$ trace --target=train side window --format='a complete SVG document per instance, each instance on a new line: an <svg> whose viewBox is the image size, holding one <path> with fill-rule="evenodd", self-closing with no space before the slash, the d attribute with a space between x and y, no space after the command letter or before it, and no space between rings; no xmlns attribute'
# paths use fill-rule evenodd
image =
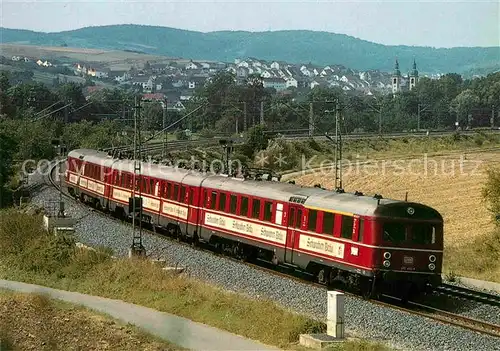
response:
<svg viewBox="0 0 500 351"><path fill-rule="evenodd" d="M180 195L180 199L179 201L183 203L185 202L186 192L186 188L185 186L181 186Z"/></svg>
<svg viewBox="0 0 500 351"><path fill-rule="evenodd" d="M436 238L436 229L434 225L423 223L412 224L411 231L411 239L412 243L417 244L424 245L435 244Z"/></svg>
<svg viewBox="0 0 500 351"><path fill-rule="evenodd" d="M328 234L333 235L334 221L335 214L328 212L323 212L323 226L322 231L324 234Z"/></svg>
<svg viewBox="0 0 500 351"><path fill-rule="evenodd" d="M258 219L260 215L260 200L256 199L253 199L252 204L252 217Z"/></svg>
<svg viewBox="0 0 500 351"><path fill-rule="evenodd" d="M166 182L165 186L166 190L165 191L165 195L164 197L168 199L170 199L171 195L171 183L167 182Z"/></svg>
<svg viewBox="0 0 500 351"><path fill-rule="evenodd" d="M289 212L288 225L289 227L293 227L295 223L295 208L292 207Z"/></svg>
<svg viewBox="0 0 500 351"><path fill-rule="evenodd" d="M241 198L241 202L240 215L243 216L248 217L249 200L248 197L243 197Z"/></svg>
<svg viewBox="0 0 500 351"><path fill-rule="evenodd" d="M237 208L237 196L235 195L230 195L230 213L235 214L236 214Z"/></svg>
<svg viewBox="0 0 500 351"><path fill-rule="evenodd" d="M346 216L342 216L342 220L341 235L342 238L350 239L351 240L352 239L352 235L354 222L354 217Z"/></svg>
<svg viewBox="0 0 500 351"><path fill-rule="evenodd" d="M406 235L406 228L405 224L392 222L388 222L383 224L383 240L387 242L398 243L405 241Z"/></svg>
<svg viewBox="0 0 500 351"><path fill-rule="evenodd" d="M174 184L174 190L172 195L172 197L173 195L172 200L177 201L179 197L179 186L178 184Z"/></svg>
<svg viewBox="0 0 500 351"><path fill-rule="evenodd" d="M359 219L358 224L358 241L361 242L363 241L364 227L364 221L363 219Z"/></svg>
<svg viewBox="0 0 500 351"><path fill-rule="evenodd" d="M191 188L189 190L189 204L194 205L194 190L195 189Z"/></svg>
<svg viewBox="0 0 500 351"><path fill-rule="evenodd" d="M308 217L308 230L311 231L316 231L317 221L317 214L318 214L316 210L309 210Z"/></svg>
<svg viewBox="0 0 500 351"><path fill-rule="evenodd" d="M150 188L149 192L150 194L155 195L155 181L152 179L150 179Z"/></svg>
<svg viewBox="0 0 500 351"><path fill-rule="evenodd" d="M271 221L272 217L272 202L267 202L267 200L264 204L264 220L267 221Z"/></svg>
<svg viewBox="0 0 500 351"><path fill-rule="evenodd" d="M221 192L220 194L219 201L219 210L221 211L225 211L226 209L226 193Z"/></svg>
<svg viewBox="0 0 500 351"><path fill-rule="evenodd" d="M302 226L302 220L303 214L302 209L298 209L297 212L297 220L295 224L296 229L297 228L301 228Z"/></svg>
<svg viewBox="0 0 500 351"><path fill-rule="evenodd" d="M212 191L211 196L211 204L210 208L212 209L216 209L217 192L216 191Z"/></svg>

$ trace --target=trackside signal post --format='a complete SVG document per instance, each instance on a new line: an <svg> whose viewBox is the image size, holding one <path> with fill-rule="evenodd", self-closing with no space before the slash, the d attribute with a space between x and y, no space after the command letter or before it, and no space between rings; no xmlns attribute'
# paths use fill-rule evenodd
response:
<svg viewBox="0 0 500 351"><path fill-rule="evenodd" d="M129 257L137 256L142 257L147 254L142 242L142 213L141 178L141 162L142 158L141 155L140 122L140 102L136 96L135 101L134 126L134 155L133 156L134 168L132 192L132 196L129 200L129 212L132 216L132 223L133 237L132 244L129 250ZM136 217L139 221L139 225L138 232L136 229Z"/></svg>

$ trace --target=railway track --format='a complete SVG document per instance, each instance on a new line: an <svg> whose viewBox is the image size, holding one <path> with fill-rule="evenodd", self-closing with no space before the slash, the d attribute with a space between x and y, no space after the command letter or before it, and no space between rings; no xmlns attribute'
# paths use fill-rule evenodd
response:
<svg viewBox="0 0 500 351"><path fill-rule="evenodd" d="M433 307L424 304L411 301L404 302L400 299L389 295L382 295L380 299L370 299L371 302L377 305L428 318L438 322L463 328L476 332L500 338L500 325L490 323ZM314 281L314 277L306 272L292 270L286 266L275 266L270 262L259 260L249 262L238 259L216 251L201 244L193 248L198 250L207 251L215 255L243 264L270 274L283 277L287 279L291 279L326 290L332 288ZM474 290L447 284L444 284L437 289L438 293L459 297L481 303L492 304L496 306L500 306L500 297L486 293ZM80 205L87 208L90 207L80 202L60 188L59 181L54 179L53 174L57 168L59 163L64 161L58 161L53 165L48 175L49 184L62 193L63 196ZM151 235L158 236L166 240L175 241L180 245L193 246L189 243L177 240L155 230L147 228L147 225L143 225L143 231ZM107 213L95 210L102 215L115 221L126 222L130 223L130 221L123 221ZM343 292L344 294L353 298L362 299L359 295L342 289L334 289Z"/></svg>
<svg viewBox="0 0 500 351"><path fill-rule="evenodd" d="M473 300L481 303L490 305L500 307L500 296L494 295L479 291L473 290L458 286L449 284L442 284L437 290L438 293L446 295L451 296L462 298L468 300Z"/></svg>

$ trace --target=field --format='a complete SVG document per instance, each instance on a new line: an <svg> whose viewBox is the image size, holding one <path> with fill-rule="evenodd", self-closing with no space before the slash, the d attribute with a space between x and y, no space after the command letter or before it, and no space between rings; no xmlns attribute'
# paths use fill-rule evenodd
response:
<svg viewBox="0 0 500 351"><path fill-rule="evenodd" d="M186 63L190 61L188 60L173 58L123 51L95 49L62 47L50 47L29 45L7 44L0 44L0 54L7 57L15 56L24 56L32 58L40 58L44 60L56 59L61 61L82 62L91 62L98 63L112 70L128 70L134 65L143 65L146 61L159 63L164 62L175 61L179 63Z"/></svg>
<svg viewBox="0 0 500 351"><path fill-rule="evenodd" d="M471 257L471 251L464 258L465 250L487 240L495 228L491 214L488 210L481 193L486 179L486 168L500 166L500 150L486 149L484 151L466 152L451 152L444 155L420 154L410 158L387 158L372 162L368 165L345 160L348 164L343 173L343 186L346 191L358 190L371 195L378 193L387 198L404 199L407 192L409 201L421 202L437 209L444 217L445 234L444 239L446 252L445 265L447 270L479 278L498 281L500 277L500 267L498 262L490 269L474 266L474 260L464 260ZM335 175L331 169L297 177L297 183L310 186L318 184L330 189L334 187Z"/></svg>
<svg viewBox="0 0 500 351"><path fill-rule="evenodd" d="M179 350L180 348L169 344L139 330L131 325L127 325L115 320L110 317L81 307L50 299L45 296L36 294L16 294L6 291L0 291L0 303L2 311L0 315L0 350L73 350L78 349L95 350L99 349L122 350Z"/></svg>

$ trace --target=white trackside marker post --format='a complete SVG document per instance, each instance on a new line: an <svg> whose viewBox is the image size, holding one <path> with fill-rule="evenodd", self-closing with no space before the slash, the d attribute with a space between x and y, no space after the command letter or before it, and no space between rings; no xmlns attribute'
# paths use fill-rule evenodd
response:
<svg viewBox="0 0 500 351"><path fill-rule="evenodd" d="M344 312L345 296L343 293L335 291L328 291L327 309L327 335L331 336L335 338L340 339L344 338Z"/></svg>

